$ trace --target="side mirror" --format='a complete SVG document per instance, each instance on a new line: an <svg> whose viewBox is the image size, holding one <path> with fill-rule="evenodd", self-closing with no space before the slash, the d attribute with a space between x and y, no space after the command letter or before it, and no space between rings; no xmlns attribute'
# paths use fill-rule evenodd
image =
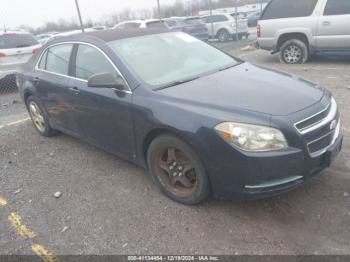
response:
<svg viewBox="0 0 350 262"><path fill-rule="evenodd" d="M119 90L125 90L125 81L121 78L119 78L114 75L110 73L103 73L99 74L96 74L91 76L88 80L88 87L97 88L115 88Z"/></svg>

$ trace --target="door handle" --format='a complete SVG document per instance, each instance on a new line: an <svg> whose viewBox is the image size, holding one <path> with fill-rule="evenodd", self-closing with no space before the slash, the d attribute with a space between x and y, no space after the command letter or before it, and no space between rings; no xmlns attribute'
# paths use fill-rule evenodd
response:
<svg viewBox="0 0 350 262"><path fill-rule="evenodd" d="M34 81L36 84L40 82L40 78L39 77L35 77L34 80Z"/></svg>
<svg viewBox="0 0 350 262"><path fill-rule="evenodd" d="M79 95L80 94L80 90L76 87L71 87L73 88L69 88L69 92L75 95Z"/></svg>
<svg viewBox="0 0 350 262"><path fill-rule="evenodd" d="M325 21L321 24L324 26L330 26L331 24L331 22L329 21Z"/></svg>

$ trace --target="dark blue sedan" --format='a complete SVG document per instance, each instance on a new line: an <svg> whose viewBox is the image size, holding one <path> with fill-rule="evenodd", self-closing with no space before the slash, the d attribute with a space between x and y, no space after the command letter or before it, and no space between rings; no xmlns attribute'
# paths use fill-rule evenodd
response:
<svg viewBox="0 0 350 262"><path fill-rule="evenodd" d="M280 194L301 185L330 165L341 149L340 118L336 102L327 90L298 77L242 62L193 37L181 32L172 32L149 29L139 30L114 30L94 32L57 39L43 47L23 68L17 77L17 83L36 129L44 136L51 136L63 132L76 137L148 169L154 181L165 194L174 200L186 204L197 204L211 195L218 198L253 199Z"/></svg>

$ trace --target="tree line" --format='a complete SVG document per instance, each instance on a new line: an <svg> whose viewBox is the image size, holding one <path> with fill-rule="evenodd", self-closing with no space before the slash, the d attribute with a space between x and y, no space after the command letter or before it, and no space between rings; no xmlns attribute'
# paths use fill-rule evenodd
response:
<svg viewBox="0 0 350 262"><path fill-rule="evenodd" d="M97 25L104 25L109 27L124 21L138 19L142 19L159 18L157 6L152 9L141 9L133 10L129 8L122 9L122 10L113 12L105 16L98 21L94 21L89 18L84 18L84 26L87 28ZM176 0L172 5L161 5L161 14L162 18L176 16L189 16L203 10L209 10L210 6L209 0ZM73 18L69 20L61 18L57 20L45 22L44 25L37 28L33 28L29 26L25 25L20 26L20 28L33 33L38 34L46 32L62 32L79 29L80 27L77 20ZM211 7L214 9L239 6L249 4L253 4L263 2L267 2L270 0L211 0Z"/></svg>

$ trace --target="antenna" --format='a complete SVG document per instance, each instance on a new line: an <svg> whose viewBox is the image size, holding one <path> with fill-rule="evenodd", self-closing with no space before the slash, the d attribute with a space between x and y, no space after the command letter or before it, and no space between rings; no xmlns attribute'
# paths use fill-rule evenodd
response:
<svg viewBox="0 0 350 262"><path fill-rule="evenodd" d="M84 34L85 30L84 32L84 27L81 14L79 6L78 0L75 0L76 7L78 15L81 28L81 29Z"/></svg>

